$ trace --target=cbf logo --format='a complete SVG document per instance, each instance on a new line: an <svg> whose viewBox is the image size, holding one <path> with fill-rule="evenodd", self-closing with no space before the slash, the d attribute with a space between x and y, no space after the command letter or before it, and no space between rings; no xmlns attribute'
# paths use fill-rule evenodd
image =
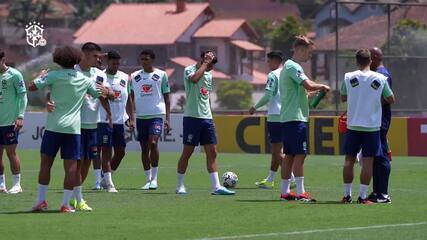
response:
<svg viewBox="0 0 427 240"><path fill-rule="evenodd" d="M29 45L33 47L41 46L45 46L47 43L46 39L43 38L43 34L44 30L43 28L44 26L38 22L34 21L32 22L31 22L25 26L26 36L26 40Z"/></svg>

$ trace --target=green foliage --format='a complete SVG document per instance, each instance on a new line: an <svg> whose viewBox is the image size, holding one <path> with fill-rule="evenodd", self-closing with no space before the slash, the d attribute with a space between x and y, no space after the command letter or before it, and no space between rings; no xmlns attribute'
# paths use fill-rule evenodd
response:
<svg viewBox="0 0 427 240"><path fill-rule="evenodd" d="M9 14L7 18L7 22L15 27L22 28L31 21L36 20L42 23L47 14L53 13L55 12L51 5L51 0L17 0L13 1L9 7Z"/></svg>
<svg viewBox="0 0 427 240"><path fill-rule="evenodd" d="M292 46L295 36L298 35L305 34L307 30L306 29L300 20L292 16L288 16L274 26L274 27L270 34L271 43L272 49L277 49L282 51L285 56L290 57L291 55Z"/></svg>
<svg viewBox="0 0 427 240"><path fill-rule="evenodd" d="M252 102L252 91L253 89L250 83L246 81L222 81L219 86L216 92L217 94L217 102L219 102L221 107L228 109L234 109L232 110L243 109L247 109L251 106Z"/></svg>
<svg viewBox="0 0 427 240"><path fill-rule="evenodd" d="M250 24L260 37L258 41L258 43L263 44L261 45L265 46L269 45L269 40L270 42L269 35L273 28L272 23L273 22L269 19L257 19L251 21Z"/></svg>

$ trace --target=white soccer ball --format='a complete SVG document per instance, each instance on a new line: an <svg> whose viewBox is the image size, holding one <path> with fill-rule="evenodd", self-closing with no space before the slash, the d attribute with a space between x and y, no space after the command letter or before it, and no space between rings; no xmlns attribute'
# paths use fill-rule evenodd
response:
<svg viewBox="0 0 427 240"><path fill-rule="evenodd" d="M223 186L228 188L232 188L236 187L236 186L238 182L238 177L235 173L231 172L226 172L222 175L223 185Z"/></svg>

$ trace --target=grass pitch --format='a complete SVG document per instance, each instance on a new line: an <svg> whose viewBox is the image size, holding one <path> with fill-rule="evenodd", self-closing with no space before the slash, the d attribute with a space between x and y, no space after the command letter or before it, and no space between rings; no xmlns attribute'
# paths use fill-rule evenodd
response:
<svg viewBox="0 0 427 240"><path fill-rule="evenodd" d="M342 195L342 172L343 156L309 156L306 162L305 186L319 202L313 204L279 201L280 175L276 177L276 188L272 190L259 189L255 188L254 182L265 177L268 171L270 155L219 154L220 175L226 171L232 171L238 174L239 180L236 196L211 196L209 178L206 171L204 154L195 154L191 160L186 179L188 195L179 196L174 193L176 182L176 165L179 154L161 153L159 176L159 189L154 191L143 191L138 189L143 185L145 176L137 153L128 153L113 178L119 193L94 192L90 190L94 181L92 171L85 184L84 198L95 211L89 213L59 214L58 210L62 199L62 183L63 177L62 160L57 159L54 165L48 195L50 212L37 214L27 212L34 203L37 196L37 178L39 163L39 151L21 150L23 193L18 195L0 194L0 238L5 240L20 239L182 239L338 239L424 239L427 234L427 189L425 185L427 178L427 158L393 157L390 188L393 204L367 206L354 204L344 205L338 203ZM11 177L6 158L6 183L10 187ZM358 177L353 192L356 197L358 193Z"/></svg>

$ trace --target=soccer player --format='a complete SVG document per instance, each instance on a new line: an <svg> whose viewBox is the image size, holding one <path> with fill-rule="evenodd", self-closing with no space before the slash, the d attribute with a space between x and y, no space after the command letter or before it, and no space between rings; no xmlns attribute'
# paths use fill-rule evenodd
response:
<svg viewBox="0 0 427 240"><path fill-rule="evenodd" d="M179 160L177 169L178 181L176 192L178 194L186 194L186 189L184 185L184 178L189 160L196 146L200 145L204 146L207 162L207 169L210 175L212 190L212 195L232 195L236 193L220 185L218 174L216 158L217 158L217 151L216 147L217 141L215 128L210 107L210 103L209 94L212 89L212 75L211 71L217 62L217 59L212 51L206 51L201 54L201 60L196 64L186 67L184 71L184 83L187 101L184 113L183 124L183 142L184 146L181 156Z"/></svg>
<svg viewBox="0 0 427 240"><path fill-rule="evenodd" d="M282 165L282 174L281 199L288 200L315 201L304 188L304 163L307 153L307 124L309 115L308 92L321 90L327 92L331 89L328 85L318 84L310 80L304 73L303 69L300 64L309 60L312 56L313 42L305 36L296 36L293 46L294 53L292 58L286 61L280 75L279 83L281 98L281 118L283 134L283 147L285 155ZM296 188L296 194L290 191L291 176L292 170L295 176Z"/></svg>
<svg viewBox="0 0 427 240"><path fill-rule="evenodd" d="M268 75L264 96L253 106L249 109L249 113L252 115L260 108L268 104L267 121L268 134L272 149L272 156L269 174L268 174L267 178L255 183L260 188L274 188L274 179L277 171L283 160L282 149L282 132L280 120L280 112L281 104L280 100L279 81L280 73L282 69L283 56L281 52L277 51L273 51L267 54L267 62L271 71Z"/></svg>
<svg viewBox="0 0 427 240"><path fill-rule="evenodd" d="M390 162L391 152L388 146L387 135L391 122L391 107L389 103L385 101L382 101L382 117L380 133L381 145L381 154L375 157L374 161L373 170L373 191L368 197L372 202L381 203L391 203L391 199L388 193L388 188L389 178L391 170L391 166ZM383 64L383 54L380 48L375 47L370 49L371 57L372 61L370 67L372 71L375 71L387 77L387 82L392 90L392 78L390 74Z"/></svg>
<svg viewBox="0 0 427 240"><path fill-rule="evenodd" d="M64 159L64 168L65 172L64 183L64 194L63 201L60 211L66 213L74 212L75 210L69 204L71 198L73 194L78 171L77 166L80 159L80 139L81 121L80 112L87 93L96 98L101 95L106 96L108 89L99 85L99 90L95 86L95 82L88 78L78 71L73 68L79 62L82 54L78 49L68 46L55 49L53 56L53 61L62 67L62 69L50 72L42 71L39 77L30 84L29 91L35 91L49 86L51 93L51 100L55 105L55 110L48 113L46 129L43 136L41 147L41 162L39 176L38 198L36 204L32 209L34 212L39 211L44 211L48 209L48 204L46 200L47 189L50 181L50 171L57 152L61 148L61 158ZM107 101L100 97L101 101Z"/></svg>
<svg viewBox="0 0 427 240"><path fill-rule="evenodd" d="M371 56L369 49L362 49L357 51L356 55L356 59L359 70L345 74L343 83L341 89L341 98L343 102L347 102L347 125L348 129L344 145L344 151L346 155L343 169L344 191L343 203L352 203L352 183L354 176L354 165L357 153L362 149L363 161L360 177L360 193L358 199L358 203L365 204L369 204L373 203L367 197L367 193L372 175L374 158L381 154L381 139L380 135L381 121L381 103L382 99L390 104L394 103L395 99L385 76L370 70Z"/></svg>
<svg viewBox="0 0 427 240"><path fill-rule="evenodd" d="M0 80L1 84L0 89L0 192L6 192L12 194L23 192L20 183L21 178L20 169L20 160L16 151L17 147L19 130L23 127L24 121L24 115L27 104L27 97L25 85L22 74L16 69L6 65L5 53L0 50ZM7 191L4 172L3 158L3 150L6 150L7 157L9 158L11 170L13 177L13 187Z"/></svg>
<svg viewBox="0 0 427 240"><path fill-rule="evenodd" d="M106 72L106 80L111 87L114 94L114 99L110 101L110 106L112 114L113 127L111 127L108 121L108 114L102 107L100 110L100 123L98 123L98 143L101 147L101 153L102 165L104 176L111 174L117 169L121 161L125 155L125 149L126 145L124 124L129 119L129 126L133 128L133 107L131 99L128 97L130 92L129 75L119 70L121 56L115 51L109 51L107 55L108 62ZM114 146L114 156L111 154ZM101 187L99 184L94 187Z"/></svg>
<svg viewBox="0 0 427 240"><path fill-rule="evenodd" d="M146 177L146 183L140 188L143 190L154 190L158 188L158 175L159 153L158 142L161 135L163 124L167 134L171 130L170 125L170 98L169 96L170 90L167 73L152 66L155 59L155 53L150 49L146 49L141 52L139 56L141 61L142 69L131 74L131 81L132 86L131 95L136 108L136 123L138 135L138 139L141 147L141 158Z"/></svg>

